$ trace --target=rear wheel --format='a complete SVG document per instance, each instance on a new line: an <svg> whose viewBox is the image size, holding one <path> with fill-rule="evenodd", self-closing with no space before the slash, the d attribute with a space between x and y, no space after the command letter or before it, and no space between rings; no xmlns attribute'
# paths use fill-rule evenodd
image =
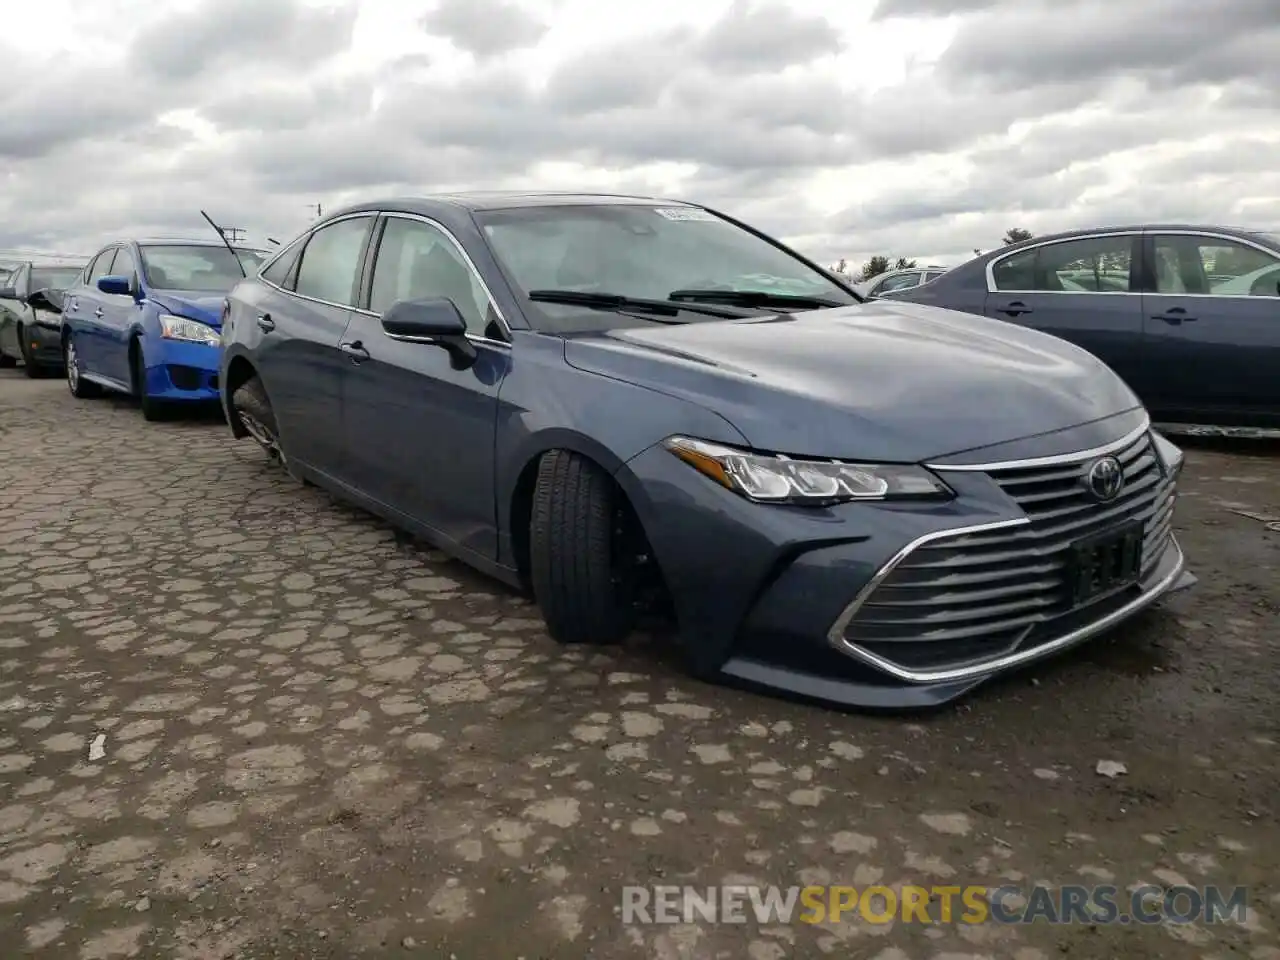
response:
<svg viewBox="0 0 1280 960"><path fill-rule="evenodd" d="M17 366L17 360L9 355L0 352L0 369L5 369L12 368Z"/></svg>
<svg viewBox="0 0 1280 960"><path fill-rule="evenodd" d="M559 642L603 644L621 642L633 629L637 620L637 579L624 532L630 508L611 478L589 459L568 451L550 451L541 458L533 497L530 528L530 579L551 636Z"/></svg>
<svg viewBox="0 0 1280 960"><path fill-rule="evenodd" d="M85 380L81 377L80 362L72 336L68 335L64 338L63 345L64 361L68 386L72 395L78 399L84 399L98 396L101 392L100 388L95 384Z"/></svg>
<svg viewBox="0 0 1280 960"><path fill-rule="evenodd" d="M134 388L145 420L152 422L163 420L168 410L165 404L149 395L146 380L146 367L142 344L140 339L135 339L131 353L133 369Z"/></svg>
<svg viewBox="0 0 1280 960"><path fill-rule="evenodd" d="M33 379L42 378L45 374L45 368L32 358L29 347L27 343L25 329L20 325L17 329L19 344L26 376Z"/></svg>
<svg viewBox="0 0 1280 960"><path fill-rule="evenodd" d="M277 421L269 399L259 379L255 375L235 390L231 398L232 414L238 418L245 431L260 445L270 458L288 467L280 443Z"/></svg>

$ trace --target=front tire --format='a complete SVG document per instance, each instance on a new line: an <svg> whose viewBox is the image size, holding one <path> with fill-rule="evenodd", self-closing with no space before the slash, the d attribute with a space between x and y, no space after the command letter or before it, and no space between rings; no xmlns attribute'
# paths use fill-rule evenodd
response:
<svg viewBox="0 0 1280 960"><path fill-rule="evenodd" d="M550 451L540 459L533 497L530 527L530 579L550 635L559 642L569 644L607 644L620 642L633 630L637 619L635 582L624 557L619 556L618 518L625 501L610 477L589 459L568 451Z"/></svg>
<svg viewBox="0 0 1280 960"><path fill-rule="evenodd" d="M97 385L83 379L80 369L79 360L72 335L66 335L63 344L63 355L68 386L72 396L78 399L85 399L100 396L101 390Z"/></svg>
<svg viewBox="0 0 1280 960"><path fill-rule="evenodd" d="M32 358L26 342L26 333L24 327L18 326L17 331L19 342L19 348L21 352L25 375L31 379L39 379L45 377L45 368Z"/></svg>
<svg viewBox="0 0 1280 960"><path fill-rule="evenodd" d="M231 398L232 415L238 417L241 426L262 448L269 458L278 461L287 468L287 463L280 444L278 424L271 403L259 379L255 375L235 390Z"/></svg>
<svg viewBox="0 0 1280 960"><path fill-rule="evenodd" d="M163 402L149 396L146 383L146 367L141 340L135 340L132 352L134 385L144 419L149 422L157 422L165 419L167 409Z"/></svg>

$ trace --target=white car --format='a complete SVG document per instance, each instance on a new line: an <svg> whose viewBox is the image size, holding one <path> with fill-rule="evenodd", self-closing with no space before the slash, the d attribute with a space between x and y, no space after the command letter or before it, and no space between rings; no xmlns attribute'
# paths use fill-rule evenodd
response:
<svg viewBox="0 0 1280 960"><path fill-rule="evenodd" d="M909 289L929 282L944 274L947 269L937 266L888 271L854 285L854 290L864 297L873 297L892 291Z"/></svg>

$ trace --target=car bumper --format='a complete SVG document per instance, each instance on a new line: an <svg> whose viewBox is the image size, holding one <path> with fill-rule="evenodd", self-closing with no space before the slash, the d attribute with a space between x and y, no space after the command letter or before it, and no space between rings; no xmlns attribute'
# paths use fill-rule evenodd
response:
<svg viewBox="0 0 1280 960"><path fill-rule="evenodd" d="M200 403L217 402L221 399L218 388L221 347L156 338L147 343L145 351L148 395L156 400Z"/></svg>
<svg viewBox="0 0 1280 960"><path fill-rule="evenodd" d="M864 503L817 509L754 504L716 485L660 447L651 448L626 465L624 483L639 514L674 604L686 653L697 672L844 705L875 708L916 708L947 703L997 675L1063 651L1117 626L1169 592L1194 584L1171 528L1178 470L1165 467L1145 432L1117 452L1126 468L1127 492L1110 505L1081 501L1088 493L1066 484L1061 475L1089 461L1056 466L1038 481L1024 470L938 470L957 495L948 503ZM1144 524L1139 582L1082 606L1073 606L1068 563L1074 543L1140 520ZM1060 501L1027 494L1027 490L1060 490Z"/></svg>
<svg viewBox="0 0 1280 960"><path fill-rule="evenodd" d="M62 366L63 360L60 327L37 323L24 328L23 333L25 340L24 347L25 354L41 366Z"/></svg>

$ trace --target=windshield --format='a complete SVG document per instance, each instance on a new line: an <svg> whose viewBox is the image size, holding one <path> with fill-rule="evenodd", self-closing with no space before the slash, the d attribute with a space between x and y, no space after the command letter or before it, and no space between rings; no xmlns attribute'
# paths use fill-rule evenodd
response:
<svg viewBox="0 0 1280 960"><path fill-rule="evenodd" d="M31 292L47 289L62 291L68 289L76 284L84 267L53 267L51 268L33 268L30 286Z"/></svg>
<svg viewBox="0 0 1280 960"><path fill-rule="evenodd" d="M666 300L677 291L756 292L778 296L815 297L841 304L856 304L857 299L820 272L759 237L698 207L617 205L547 206L480 212L476 216L494 252L521 291L551 290L614 294L630 298ZM560 333L583 332L627 326L642 326L655 321L575 305L537 302L535 317L541 330ZM689 322L715 322L716 315L686 312L680 318ZM773 314L788 307L771 304L757 309Z"/></svg>
<svg viewBox="0 0 1280 960"><path fill-rule="evenodd" d="M224 247L208 245L145 245L141 247L144 276L150 286L161 289L216 293L227 292L244 277L231 252ZM246 273L253 274L266 258L266 252L245 248L235 248Z"/></svg>

